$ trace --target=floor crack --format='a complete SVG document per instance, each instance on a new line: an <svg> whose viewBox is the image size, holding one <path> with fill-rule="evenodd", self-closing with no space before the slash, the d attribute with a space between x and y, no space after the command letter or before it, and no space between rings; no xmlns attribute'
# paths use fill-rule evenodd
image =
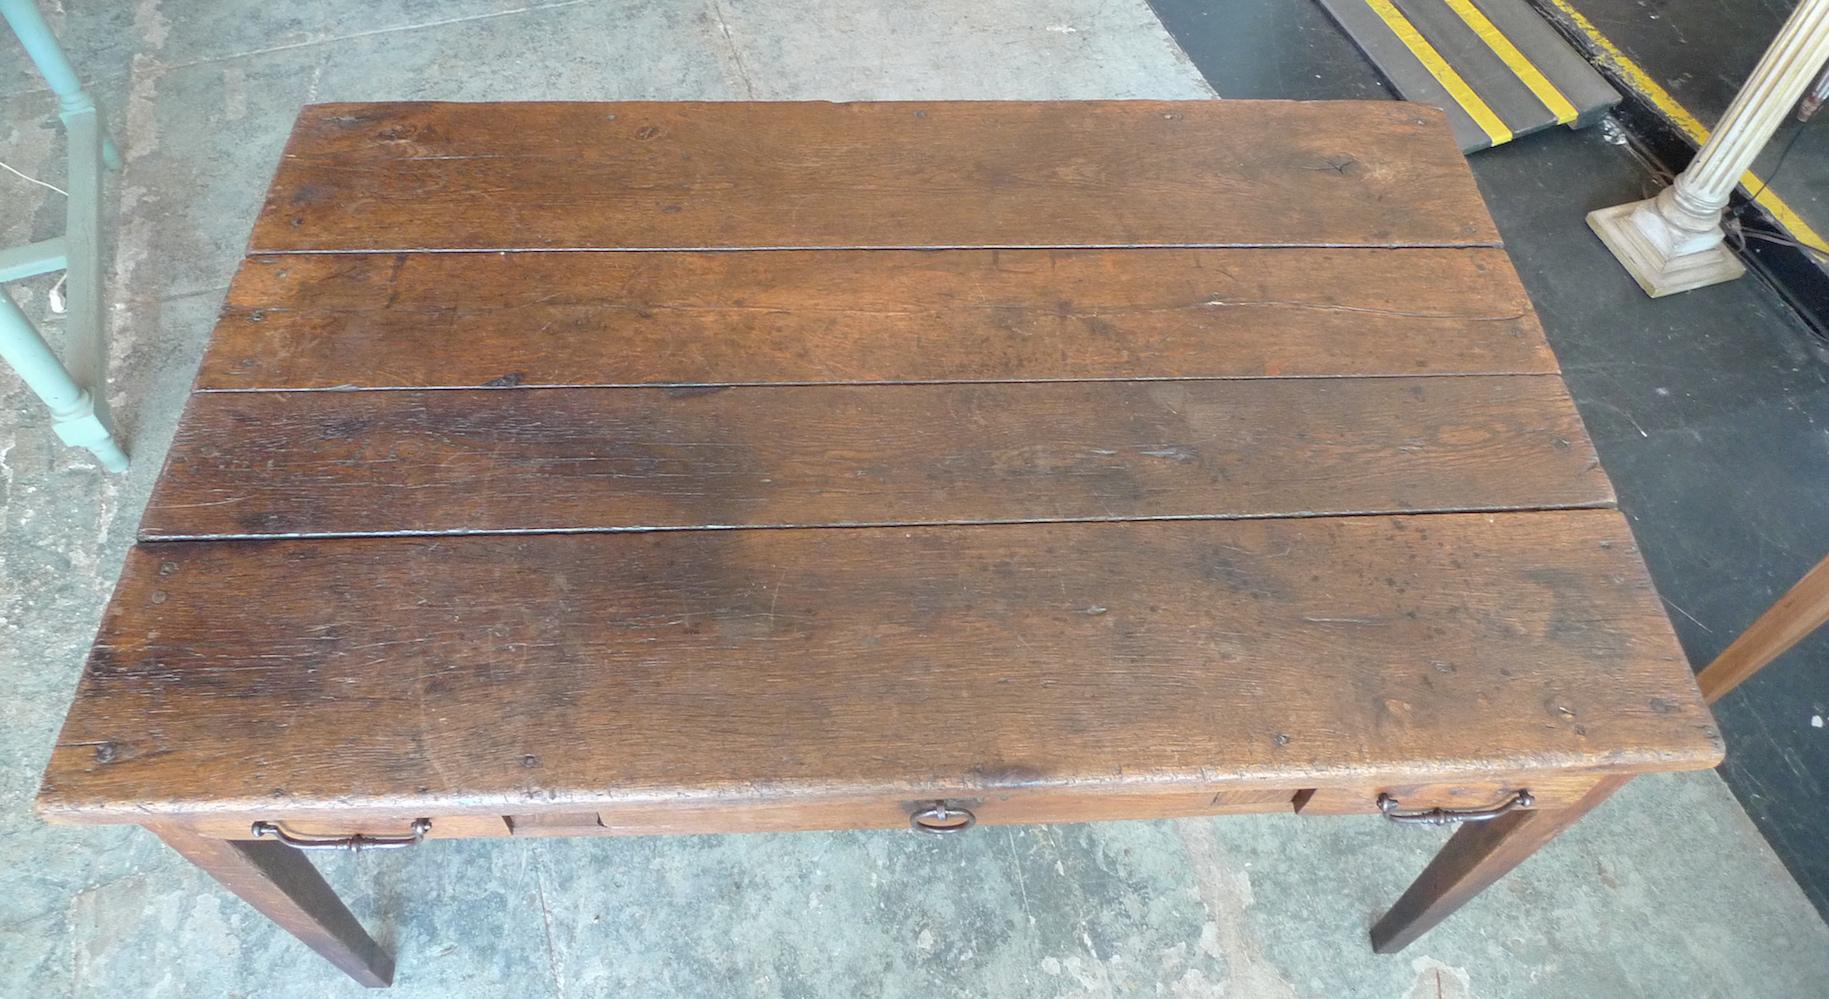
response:
<svg viewBox="0 0 1829 999"><path fill-rule="evenodd" d="M720 0L712 0L711 4L718 28L728 50L742 84L745 96L754 100L756 96L754 85L732 36Z"/></svg>
<svg viewBox="0 0 1829 999"><path fill-rule="evenodd" d="M550 974L554 983L555 993L563 999L565 990L560 974L553 938L553 915L546 895L544 867L537 856L534 863L537 900L542 913L543 931Z"/></svg>

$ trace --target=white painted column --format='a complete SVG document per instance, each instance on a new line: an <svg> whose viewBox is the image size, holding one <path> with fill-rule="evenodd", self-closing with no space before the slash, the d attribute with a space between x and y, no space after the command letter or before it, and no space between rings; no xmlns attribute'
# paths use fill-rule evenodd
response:
<svg viewBox="0 0 1829 999"><path fill-rule="evenodd" d="M1591 212L1587 217L1590 226L1650 296L1658 297L1739 278L1746 269L1725 245L1721 217L1737 184L1829 58L1829 0L1801 0L1700 151L1671 187L1654 198Z"/></svg>

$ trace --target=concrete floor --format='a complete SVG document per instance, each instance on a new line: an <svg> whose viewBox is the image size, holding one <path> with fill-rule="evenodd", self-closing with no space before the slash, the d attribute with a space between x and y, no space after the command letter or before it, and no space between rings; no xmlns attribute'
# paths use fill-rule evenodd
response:
<svg viewBox="0 0 1829 999"><path fill-rule="evenodd" d="M1363 932L1438 847L1442 835L1358 819L1242 818L1001 829L942 843L898 833L437 844L409 852L327 860L326 873L400 957L400 994L433 996L864 995L1386 997L1819 996L1829 992L1829 932L1716 776L1643 779L1401 957L1373 957ZM311 100L415 99L1206 97L1210 91L1141 0L1044 0L1014 8L946 0L921 5L784 3L455 0L274 5L245 0L63 5L45 3L110 116L128 163L111 188L114 397L137 462L127 477L104 478L84 455L60 447L24 389L0 375L0 672L9 686L0 711L0 996L331 996L358 990L137 830L47 828L31 815L29 801L230 276L297 106ZM0 159L39 177L58 178L62 147L50 100L9 44L0 44ZM63 211L57 197L0 173L0 245L54 233ZM41 282L11 290L55 334Z"/></svg>

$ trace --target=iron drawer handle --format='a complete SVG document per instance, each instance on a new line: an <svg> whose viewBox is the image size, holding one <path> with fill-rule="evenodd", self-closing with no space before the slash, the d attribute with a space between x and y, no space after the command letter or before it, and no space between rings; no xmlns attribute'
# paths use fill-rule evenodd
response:
<svg viewBox="0 0 1829 999"><path fill-rule="evenodd" d="M976 816L967 808L950 806L944 801L935 801L926 807L914 812L909 819L912 828L929 834L944 835L962 832L976 824Z"/></svg>
<svg viewBox="0 0 1829 999"><path fill-rule="evenodd" d="M345 850L356 852L363 850L404 848L419 844L430 831L432 824L430 818L418 818L411 823L409 836L376 836L365 834L326 838L297 836L286 831L278 822L255 822L250 829L256 838L273 837L288 846L301 850Z"/></svg>
<svg viewBox="0 0 1829 999"><path fill-rule="evenodd" d="M1513 811L1531 808L1536 802L1529 790L1521 789L1505 801L1495 806L1483 809L1448 809L1439 807L1425 810L1401 811L1399 801L1387 793L1381 793L1377 800L1378 810L1390 821L1406 824L1450 825L1466 822L1479 822L1488 821Z"/></svg>

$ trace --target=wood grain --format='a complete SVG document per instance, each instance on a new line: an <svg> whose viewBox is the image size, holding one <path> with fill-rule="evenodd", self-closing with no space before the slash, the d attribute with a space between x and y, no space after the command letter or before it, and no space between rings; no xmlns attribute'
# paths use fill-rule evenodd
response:
<svg viewBox="0 0 1829 999"><path fill-rule="evenodd" d="M1269 249L822 251L759 253L477 253L277 255L249 257L235 279L197 382L201 390L594 385L817 383L1556 372L1556 364L1505 253L1490 248L1385 250Z"/></svg>
<svg viewBox="0 0 1829 999"><path fill-rule="evenodd" d="M786 387L328 393L220 393L194 396L140 527L145 538L896 524L1269 516L1601 506L1613 496L1561 381L1554 376Z"/></svg>
<svg viewBox="0 0 1829 999"><path fill-rule="evenodd" d="M253 233L251 251L474 249L633 249L1312 245L1496 245L1499 239L1441 113L1428 107L1388 102L1109 101L1105 102L326 104L303 109Z"/></svg>
<svg viewBox="0 0 1829 999"><path fill-rule="evenodd" d="M40 809L66 821L141 821L162 813L516 814L646 804L967 797L1020 789L1152 791L1470 780L1479 771L1695 769L1718 762L1721 743L1620 514L1596 511L1252 521L370 539L342 541L141 543L130 554L41 790Z"/></svg>

